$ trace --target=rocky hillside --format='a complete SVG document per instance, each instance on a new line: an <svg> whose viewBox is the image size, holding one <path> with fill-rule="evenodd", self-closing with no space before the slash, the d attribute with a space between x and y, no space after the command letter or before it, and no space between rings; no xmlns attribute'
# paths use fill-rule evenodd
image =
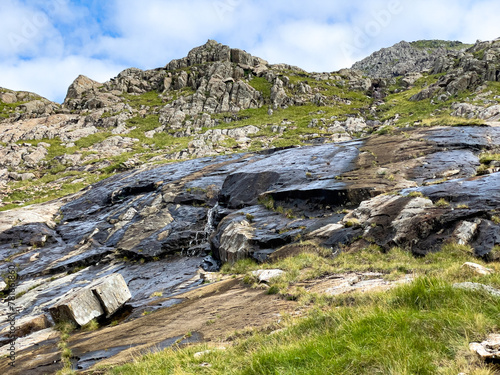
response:
<svg viewBox="0 0 500 375"><path fill-rule="evenodd" d="M457 41L453 42L438 40L423 40L410 43L403 41L391 47L382 49L374 53L368 57L354 64L351 68L360 70L371 78L390 78L404 75L410 73L421 73L432 68L437 60L450 54L457 56L471 46Z"/></svg>
<svg viewBox="0 0 500 375"><path fill-rule="evenodd" d="M500 247L500 41L480 42L464 51L449 50L461 44L403 43L397 48L422 57L432 47L440 51L430 66L419 65L418 71L394 71L398 76L369 78L357 70L313 74L286 64L273 65L244 51L210 41L190 51L188 56L153 70L128 69L104 84L80 75L73 83L62 106L30 93L0 90L0 179L3 206L0 215L0 268L4 298L11 295L17 307L17 373L40 374L64 369L87 370L100 363L118 363L130 357L130 348L143 349L220 338L223 325L215 322L220 307L228 326L241 330L254 319L267 325L281 309L293 311L300 306L292 304L310 283L323 284L327 278L338 278L351 287L315 289L328 296L362 290L368 285L385 289L418 276L400 264L390 269L371 264L353 279L353 266L337 266L348 273L340 275L333 266L283 264L289 275L268 289L275 297L261 297L257 289L241 286L237 278L206 290L201 284L226 278L217 272L224 263L238 275L251 259L266 268L283 258L299 259L304 249L317 255L315 262L333 262L341 255L376 250L376 258L397 252L419 256L438 253L451 244L460 247L472 261L498 263ZM8 356L11 341L8 310L5 306L0 322L0 352ZM77 326L97 325L97 332L69 337L63 325L68 320ZM262 300L262 308L251 312L243 297ZM260 273L245 275L246 283L270 281ZM192 316L180 328L168 319L171 312L181 319ZM6 359L0 360L2 371L11 370ZM243 310L236 320L232 314L236 308ZM8 275L17 275L15 289ZM160 328L172 323L168 332Z"/></svg>

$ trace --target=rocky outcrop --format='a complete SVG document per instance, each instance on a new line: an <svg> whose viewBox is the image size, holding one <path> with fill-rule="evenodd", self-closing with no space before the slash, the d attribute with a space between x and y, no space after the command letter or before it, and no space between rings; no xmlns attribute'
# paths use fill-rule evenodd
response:
<svg viewBox="0 0 500 375"><path fill-rule="evenodd" d="M474 91L487 81L492 81L496 82L500 81L500 70L498 63L500 56L500 40L484 42L479 41L472 47L458 54L454 54L443 56L436 61L431 73L433 74L446 73L439 80L411 98L410 100L421 100L441 95L441 101L467 90Z"/></svg>
<svg viewBox="0 0 500 375"><path fill-rule="evenodd" d="M385 248L399 246L419 254L438 250L441 244L459 237L474 248L477 255L486 257L500 241L500 227L492 217L500 205L498 193L499 173L474 178L480 150L498 148L499 127L463 127L415 130L389 136L382 135L344 143L271 150L266 152L210 157L152 167L133 169L106 179L75 195L53 204L0 213L0 253L4 262L0 266L0 272L4 272L10 261L18 265L21 281L17 290L24 293L17 301L23 308L22 318L29 319L51 311L53 319L70 318L79 324L110 314L129 298L115 292L115 286L101 289L91 281L117 273L123 275L122 286L130 291L130 298L125 307L131 318L162 307L162 303L151 305L154 292L167 297L203 282L196 270L200 264L208 265L211 270L220 262L233 262L248 256L264 262L279 248L308 238L335 251L373 243ZM412 191L419 191L421 196L407 196ZM444 198L450 205L435 204ZM83 289L71 292L71 284ZM0 328L5 328L8 323L0 320ZM444 179L449 181L438 184L429 184ZM465 222L478 224L465 228ZM401 192L388 196L384 192Z"/></svg>
<svg viewBox="0 0 500 375"><path fill-rule="evenodd" d="M122 275L118 273L114 273L103 278L97 280L85 287L75 291L63 297L48 310L56 323L69 321L78 325L82 326L94 319L99 318L104 316L109 317L121 308L124 304L130 300L131 295L126 283Z"/></svg>
<svg viewBox="0 0 500 375"><path fill-rule="evenodd" d="M464 49L468 46L458 42L449 42L448 41L419 41L410 43L403 41L391 47L382 49L374 53L368 57L354 64L351 68L363 71L367 75L374 78L387 78L403 76L409 73L420 73L431 69L435 66L437 61L442 61L441 59L446 56L454 50Z"/></svg>
<svg viewBox="0 0 500 375"><path fill-rule="evenodd" d="M463 117L468 119L472 119L476 118L488 121L496 121L500 120L500 105L493 105L486 107L474 105L467 103L454 103L451 108L453 112L450 115L458 117Z"/></svg>
<svg viewBox="0 0 500 375"><path fill-rule="evenodd" d="M208 40L206 44L202 46L193 49L189 52L187 57L180 59L171 61L166 67L167 70L175 70L189 67L195 65L203 64L209 62L228 62L245 65L251 67L257 67L260 65L267 65L266 61L260 58L254 57L244 51L237 49L232 49L213 40Z"/></svg>
<svg viewBox="0 0 500 375"><path fill-rule="evenodd" d="M0 87L0 119L9 118L15 121L49 115L56 113L59 109L59 105L31 92L9 90Z"/></svg>

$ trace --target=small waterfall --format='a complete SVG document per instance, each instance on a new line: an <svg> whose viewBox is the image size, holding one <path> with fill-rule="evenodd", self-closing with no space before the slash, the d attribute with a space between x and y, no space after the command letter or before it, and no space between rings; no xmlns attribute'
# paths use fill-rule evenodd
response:
<svg viewBox="0 0 500 375"><path fill-rule="evenodd" d="M190 239L189 243L187 248L183 250L183 254L189 256L194 256L199 254L208 242L210 236L215 229L215 220L219 206L217 202L213 207L208 210L207 215L207 221L203 229L204 230L194 232L194 237Z"/></svg>
<svg viewBox="0 0 500 375"><path fill-rule="evenodd" d="M219 206L218 201L213 207L208 210L207 215L207 222L204 228L205 236L205 238L208 238L215 228L214 223L216 214Z"/></svg>

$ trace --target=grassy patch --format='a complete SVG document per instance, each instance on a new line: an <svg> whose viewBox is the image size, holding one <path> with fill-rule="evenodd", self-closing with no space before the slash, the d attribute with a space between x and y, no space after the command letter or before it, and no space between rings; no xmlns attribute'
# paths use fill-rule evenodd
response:
<svg viewBox="0 0 500 375"><path fill-rule="evenodd" d="M400 118L395 122L399 125L412 125L416 123L422 126L434 126L445 125L449 126L470 125L479 125L484 123L483 120L458 118L450 115L452 102L463 101L469 96L473 95L466 91L449 98L445 101L439 101L430 99L426 99L418 101L409 101L411 97L430 85L437 82L443 74L425 76L416 81L413 87L408 90L391 94L384 99L385 103L378 107L378 113L381 120L383 121L395 118L397 114Z"/></svg>
<svg viewBox="0 0 500 375"><path fill-rule="evenodd" d="M448 281L441 277L421 277L408 285L402 286L384 294L375 294L363 299L362 303L352 302L348 305L340 305L330 309L314 310L301 319L287 317L281 325L282 331L270 335L268 331L250 333L249 337L240 339L226 351L213 351L200 358L195 358L193 353L207 349L207 345L197 345L179 350L175 348L144 356L132 363L109 370L108 374L162 374L167 373L190 374L405 374L455 374L462 372L473 374L493 374L493 368L479 363L468 351L468 342L480 341L497 327L500 305L495 299L482 293L454 289ZM201 363L209 363L211 367L201 367Z"/></svg>
<svg viewBox="0 0 500 375"><path fill-rule="evenodd" d="M157 91L150 91L142 94L136 95L125 93L121 95L130 106L136 109L139 109L143 106L155 107L165 105L165 104Z"/></svg>
<svg viewBox="0 0 500 375"><path fill-rule="evenodd" d="M263 77L256 77L249 81L250 86L257 90L261 92L264 98L270 100L272 84Z"/></svg>
<svg viewBox="0 0 500 375"><path fill-rule="evenodd" d="M488 164L492 162L493 161L500 161L500 154L498 153L484 153L480 155L480 163L484 164Z"/></svg>
<svg viewBox="0 0 500 375"><path fill-rule="evenodd" d="M154 149L161 150L167 148L171 149L168 151L175 152L187 148L188 144L192 137L175 137L167 132L163 131L155 133L152 138L146 137L144 133L155 129L161 126L158 115L149 115L143 118L139 116L133 118L127 121L127 127L135 127L135 129L128 133L127 136L138 139L142 145L147 145L154 146ZM144 150L135 150L134 154L138 152Z"/></svg>
<svg viewBox="0 0 500 375"><path fill-rule="evenodd" d="M73 323L67 322L63 322L58 324L55 328L60 332L60 340L58 346L61 352L61 361L63 364L63 368L55 374L58 375L66 375L75 374L75 372L72 368L71 358L72 354L71 350L68 344L68 342L70 335L76 328Z"/></svg>
<svg viewBox="0 0 500 375"><path fill-rule="evenodd" d="M467 49L473 46L473 44L465 44L461 42L457 41L433 40L421 40L417 41L410 43L413 47L426 50L440 48L445 48L449 50L458 50Z"/></svg>

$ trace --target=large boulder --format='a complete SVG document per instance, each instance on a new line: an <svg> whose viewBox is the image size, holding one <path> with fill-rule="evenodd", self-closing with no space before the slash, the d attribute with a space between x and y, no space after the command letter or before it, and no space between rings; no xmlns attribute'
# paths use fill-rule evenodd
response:
<svg viewBox="0 0 500 375"><path fill-rule="evenodd" d="M132 297L122 274L116 273L99 279L87 286L71 292L60 300L49 309L51 315L55 322L70 321L80 326L85 325L93 319L105 316L109 317L124 305Z"/></svg>

